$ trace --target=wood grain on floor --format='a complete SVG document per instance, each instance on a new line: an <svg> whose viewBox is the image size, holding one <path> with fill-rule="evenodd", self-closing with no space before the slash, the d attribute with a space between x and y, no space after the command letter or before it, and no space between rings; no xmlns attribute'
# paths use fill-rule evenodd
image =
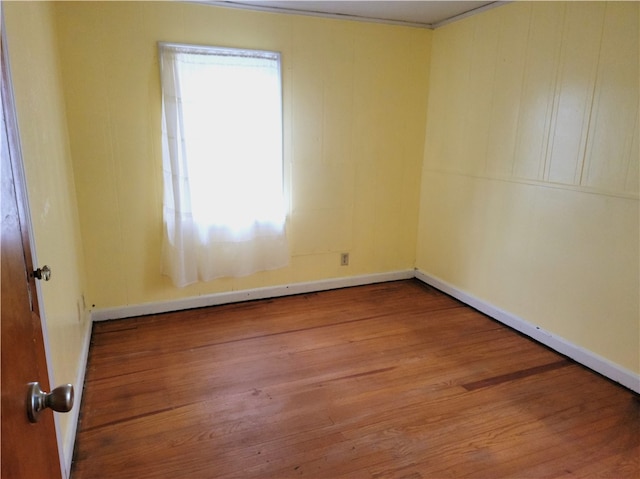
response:
<svg viewBox="0 0 640 479"><path fill-rule="evenodd" d="M640 477L640 403L635 395L416 280L409 280L94 324L93 335L72 474L73 479L104 478L359 478Z"/></svg>

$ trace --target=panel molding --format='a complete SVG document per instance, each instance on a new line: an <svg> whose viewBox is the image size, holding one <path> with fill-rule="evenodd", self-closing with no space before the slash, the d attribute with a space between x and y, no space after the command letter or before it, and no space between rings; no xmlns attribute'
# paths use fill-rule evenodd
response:
<svg viewBox="0 0 640 479"><path fill-rule="evenodd" d="M446 168L432 167L425 167L423 172L429 172L444 175L449 175L466 177L483 180L504 182L556 189L616 198L638 200L640 199L640 193L632 192L611 190L595 187L576 185L561 183L552 183L542 180L529 179L507 176L492 176L488 175L467 173Z"/></svg>
<svg viewBox="0 0 640 479"><path fill-rule="evenodd" d="M588 2L583 5L572 2L516 2L490 16L476 16L466 29L446 28L435 32L430 82L429 117L439 118L427 126L424 167L431 170L520 183L542 184L549 187L627 198L638 198L637 128L633 122L638 113L637 61L638 55L638 8L635 2ZM480 27L486 34L476 38L469 33ZM501 18L500 27L489 22ZM529 31L525 39L527 20ZM496 30L500 38L494 40Z"/></svg>
<svg viewBox="0 0 640 479"><path fill-rule="evenodd" d="M635 392L640 394L640 375L633 372L561 337L553 334L509 312L495 306L461 289L456 286L426 272L416 269L415 278L447 294L513 329L522 333L540 343L572 359L586 367Z"/></svg>

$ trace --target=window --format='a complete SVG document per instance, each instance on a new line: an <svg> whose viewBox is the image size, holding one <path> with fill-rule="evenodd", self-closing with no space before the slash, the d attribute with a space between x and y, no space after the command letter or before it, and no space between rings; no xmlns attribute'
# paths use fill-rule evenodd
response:
<svg viewBox="0 0 640 479"><path fill-rule="evenodd" d="M243 276L257 271L278 268L289 264L285 232L286 209L283 193L282 102L279 53L273 52L159 43L162 89L162 113L164 190L163 213L165 233L163 248L163 271L179 286L224 276Z"/></svg>

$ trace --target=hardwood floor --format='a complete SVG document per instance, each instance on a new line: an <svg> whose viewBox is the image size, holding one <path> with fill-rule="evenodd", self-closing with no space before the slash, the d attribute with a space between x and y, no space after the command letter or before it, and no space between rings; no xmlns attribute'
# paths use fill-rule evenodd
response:
<svg viewBox="0 0 640 479"><path fill-rule="evenodd" d="M640 477L640 403L637 396L416 280L410 280L95 324L74 461L72 478L399 478Z"/></svg>

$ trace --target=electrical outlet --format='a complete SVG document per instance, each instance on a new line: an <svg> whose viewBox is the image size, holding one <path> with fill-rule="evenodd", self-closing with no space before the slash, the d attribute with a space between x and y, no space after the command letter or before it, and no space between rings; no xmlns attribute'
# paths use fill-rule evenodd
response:
<svg viewBox="0 0 640 479"><path fill-rule="evenodd" d="M349 253L342 253L341 255L340 262L341 266L347 266L349 263Z"/></svg>

